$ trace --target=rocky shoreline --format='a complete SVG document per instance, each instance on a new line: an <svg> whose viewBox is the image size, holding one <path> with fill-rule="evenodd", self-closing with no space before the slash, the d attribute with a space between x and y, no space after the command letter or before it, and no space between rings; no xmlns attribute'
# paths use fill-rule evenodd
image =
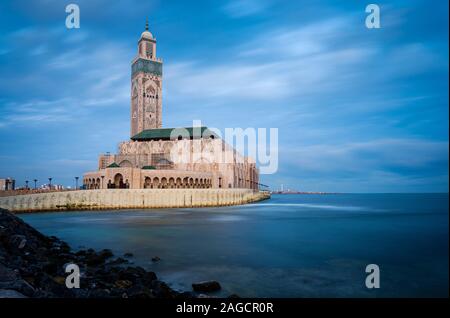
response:
<svg viewBox="0 0 450 318"><path fill-rule="evenodd" d="M48 237L39 232L19 218L6 210L0 208L0 298L7 297L22 298L26 297L39 298L158 298L181 299L199 297L196 292L178 292L172 289L165 283L159 280L154 272L149 271L137 266L131 266L127 259L114 256L111 250L106 249L98 252L91 249L74 252L67 243L53 236ZM70 274L65 271L67 264L76 264L80 270L80 288L67 288L66 283L66 277ZM211 284L205 284L206 288Z"/></svg>

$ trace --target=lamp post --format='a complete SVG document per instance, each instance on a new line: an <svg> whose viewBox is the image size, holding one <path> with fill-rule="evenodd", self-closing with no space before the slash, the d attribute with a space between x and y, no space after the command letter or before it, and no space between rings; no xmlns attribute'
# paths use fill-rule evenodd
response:
<svg viewBox="0 0 450 318"><path fill-rule="evenodd" d="M25 181L26 185L26 190L28 190L28 185L29 181L27 180Z"/></svg>
<svg viewBox="0 0 450 318"><path fill-rule="evenodd" d="M37 181L39 180L35 179L33 180L34 182L34 188L36 191L37 187Z"/></svg>
<svg viewBox="0 0 450 318"><path fill-rule="evenodd" d="M52 178L50 177L48 178L49 182L49 188L51 191L52 186L51 185Z"/></svg>
<svg viewBox="0 0 450 318"><path fill-rule="evenodd" d="M76 190L78 189L78 181L79 177L75 177L76 183L75 191Z"/></svg>

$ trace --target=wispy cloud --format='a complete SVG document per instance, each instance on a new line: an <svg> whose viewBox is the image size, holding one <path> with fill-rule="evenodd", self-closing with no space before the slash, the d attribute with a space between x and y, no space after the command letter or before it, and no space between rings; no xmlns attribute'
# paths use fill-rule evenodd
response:
<svg viewBox="0 0 450 318"><path fill-rule="evenodd" d="M83 42L88 36L84 33L78 36L65 33L52 29L48 32L44 32L39 28L26 28L9 34L11 49L16 53L16 58L20 58L20 52L27 55L28 50L22 50L22 44L25 38L40 39L51 44L37 46L29 51L30 59L26 57L24 66L30 65L22 69L8 68L8 64L3 65L5 77L0 81L2 88L6 90L9 84L13 82L12 91L22 87L34 87L34 94L22 94L14 99L4 98L0 103L0 113L2 113L2 124L0 128L16 125L36 126L51 123L73 122L93 114L92 109L99 107L116 107L129 101L128 83L129 79L129 60L132 55L132 48L125 48L120 44L114 41L107 41ZM66 42L67 37L72 40ZM40 61L32 64L31 61Z"/></svg>
<svg viewBox="0 0 450 318"><path fill-rule="evenodd" d="M379 42L367 42L362 35L355 32L355 18L351 15L347 17L335 18L289 29L285 28L274 30L269 33L265 32L244 44L229 48L230 58L221 63L205 64L200 61L180 61L167 66L167 79L171 94L187 95L205 99L217 97L224 97L228 99L276 99L293 96L330 93L350 87L354 88L375 85L383 85L387 80L400 76L410 76L445 66L447 62L443 61L439 54L423 44L410 43L394 47L390 49L383 48ZM356 41L343 41L342 34L350 38L360 38L362 42Z"/></svg>
<svg viewBox="0 0 450 318"><path fill-rule="evenodd" d="M322 172L342 171L357 172L364 174L371 170L384 169L414 169L429 168L436 164L442 164L448 161L449 152L448 149L449 143L417 139L379 139L363 142L354 142L339 144L304 145L296 149L285 149L282 151L289 155L287 159L299 169L307 171Z"/></svg>
<svg viewBox="0 0 450 318"><path fill-rule="evenodd" d="M362 142L352 142L336 144L330 143L318 145L299 145L296 149L284 148L280 150L284 176L279 179L286 187L293 186L297 188L319 191L364 192L370 191L381 192L397 192L420 191L427 189L445 189L448 178L448 142L439 142L421 139L378 139ZM302 177L296 180L288 176L287 171L297 171Z"/></svg>
<svg viewBox="0 0 450 318"><path fill-rule="evenodd" d="M9 126L20 125L25 125L30 127L34 126L45 125L49 123L77 122L84 117L88 116L92 113L90 108L107 107L112 105L116 105L118 101L122 101L115 93L112 97L98 98L90 98L87 96L49 100L37 100L29 101L22 103L8 103L3 110L2 121L0 128L5 128Z"/></svg>
<svg viewBox="0 0 450 318"><path fill-rule="evenodd" d="M227 4L222 9L229 15L234 18L239 18L253 15L258 14L267 9L273 2L269 0L229 0Z"/></svg>

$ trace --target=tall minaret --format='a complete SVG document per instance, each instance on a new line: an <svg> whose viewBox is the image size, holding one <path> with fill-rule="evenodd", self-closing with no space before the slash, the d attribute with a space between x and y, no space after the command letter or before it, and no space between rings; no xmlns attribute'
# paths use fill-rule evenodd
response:
<svg viewBox="0 0 450 318"><path fill-rule="evenodd" d="M131 89L131 137L139 133L144 130L150 129L161 128L162 124L162 60L156 57L156 40L148 29L148 22L147 20L145 30L141 35L138 45L138 53L132 62Z"/></svg>

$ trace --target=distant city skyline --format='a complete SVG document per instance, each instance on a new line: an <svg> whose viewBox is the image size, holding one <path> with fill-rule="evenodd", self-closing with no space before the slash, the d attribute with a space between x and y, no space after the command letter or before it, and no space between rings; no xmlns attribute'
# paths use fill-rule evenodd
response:
<svg viewBox="0 0 450 318"><path fill-rule="evenodd" d="M81 28L69 30L65 28L65 3L60 1L19 1L0 2L0 119L0 178L13 177L18 188L35 179L73 187L76 177L97 167L96 155L100 152L116 152L116 141L130 138L130 61L136 55L137 34L143 30L147 16L151 31L158 41L158 55L164 58L163 125L167 127L189 126L195 118L208 126L223 129L227 127L279 128L279 168L277 174L261 176L260 182L276 190L281 186L303 191L344 192L448 192L448 2L406 1L379 1L381 12L381 29L368 29L364 25L366 3L359 1L284 1L262 0L141 2L77 1L81 12Z"/></svg>

